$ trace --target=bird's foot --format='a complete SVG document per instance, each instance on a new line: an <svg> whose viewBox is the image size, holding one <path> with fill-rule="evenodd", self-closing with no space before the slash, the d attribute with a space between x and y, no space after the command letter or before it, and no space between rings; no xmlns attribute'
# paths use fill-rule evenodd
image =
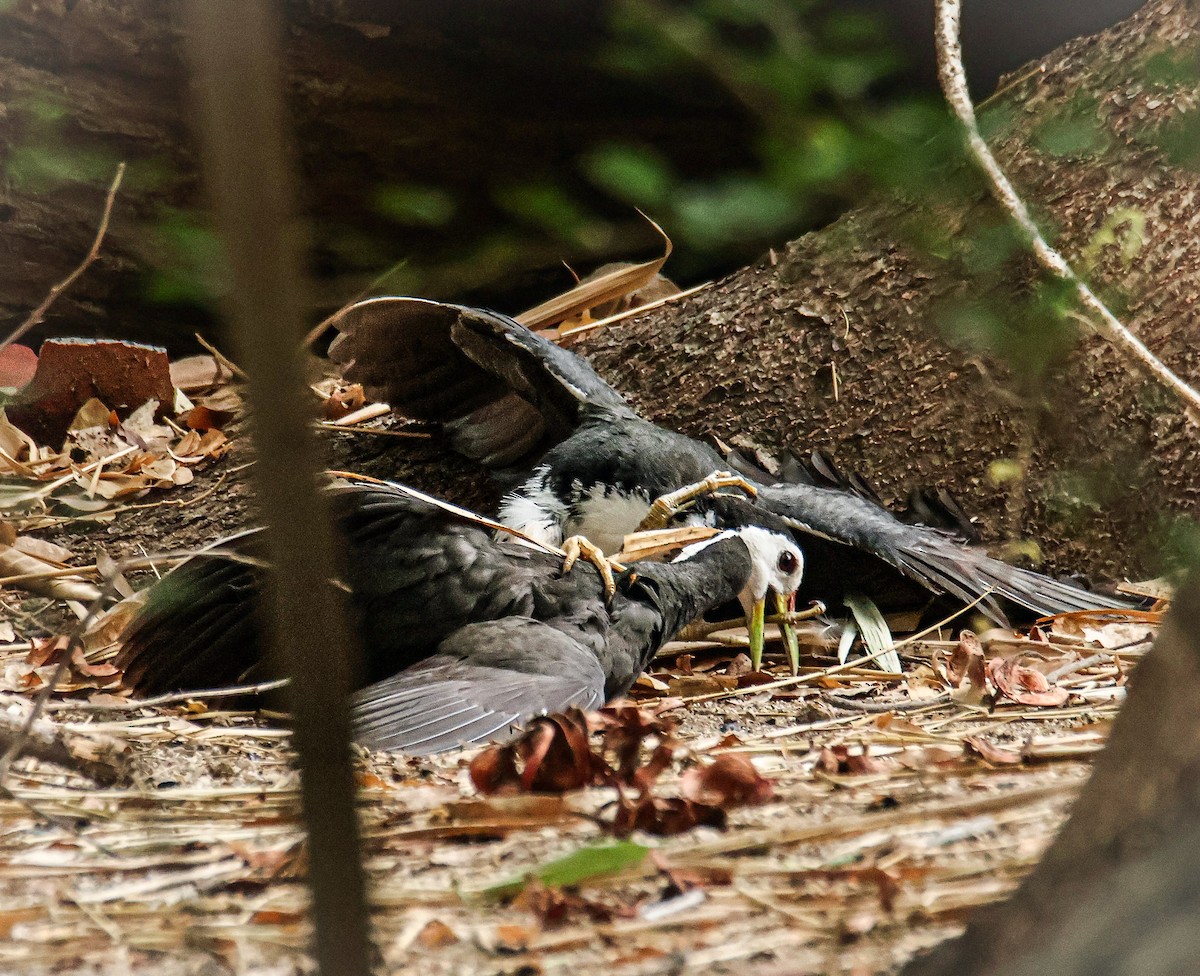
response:
<svg viewBox="0 0 1200 976"><path fill-rule="evenodd" d="M614 571L620 573L625 571L625 566L605 556L603 552L584 536L571 536L564 540L561 546L564 553L563 574L569 572L581 557L595 566L601 575L607 600L611 601L616 589Z"/></svg>
<svg viewBox="0 0 1200 976"><path fill-rule="evenodd" d="M698 482L681 488L661 496L653 502L649 511L637 528L642 531L664 528L681 512L687 509L698 498L716 493L725 488L737 488L752 498L756 496L757 488L742 476L729 472L717 471Z"/></svg>

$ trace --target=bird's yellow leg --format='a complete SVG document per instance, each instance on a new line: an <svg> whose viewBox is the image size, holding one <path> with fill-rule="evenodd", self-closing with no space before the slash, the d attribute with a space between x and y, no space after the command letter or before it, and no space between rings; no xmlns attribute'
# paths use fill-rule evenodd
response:
<svg viewBox="0 0 1200 976"><path fill-rule="evenodd" d="M581 557L595 566L601 575L607 600L611 600L616 590L614 571L620 573L625 571L625 566L605 556L603 552L584 536L570 536L560 545L564 553L563 574L569 572Z"/></svg>
<svg viewBox="0 0 1200 976"><path fill-rule="evenodd" d="M649 511L638 527L638 531L642 531L665 528L672 519L698 498L716 493L725 488L737 488L753 499L757 493L755 486L741 476L729 472L717 471L698 482L686 486L661 496L653 502Z"/></svg>

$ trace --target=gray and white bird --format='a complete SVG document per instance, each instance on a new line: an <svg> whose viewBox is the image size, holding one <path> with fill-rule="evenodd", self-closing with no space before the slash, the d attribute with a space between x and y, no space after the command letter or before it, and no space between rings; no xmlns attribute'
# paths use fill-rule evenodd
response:
<svg viewBox="0 0 1200 976"><path fill-rule="evenodd" d="M609 600L599 571L587 565L564 574L561 556L492 533L485 525L401 485L350 483L331 488L342 543L343 583L363 651L365 671L352 705L357 738L369 747L425 754L502 736L531 716L577 706L590 709L626 692L663 644L709 608L735 599L760 622L769 591L790 596L802 580L804 559L792 538L755 526L724 532L685 549L672 563L640 563L616 577L616 591ZM272 677L262 656L258 600L264 568L258 559L259 533L253 530L224 541L180 565L153 588L146 605L124 635L117 663L127 685L140 695L230 685Z"/></svg>
<svg viewBox="0 0 1200 976"><path fill-rule="evenodd" d="M550 544L579 533L609 552L619 549L624 535L637 529L654 499L699 481L729 465L709 446L646 421L583 359L497 312L415 298L385 297L358 302L333 321L340 333L330 347L330 357L342 365L344 376L407 417L441 423L455 450L514 480L515 488L502 502L499 520ZM690 517L723 527L756 523L792 531L805 552L809 566L798 598L836 605L849 592L866 594L884 612L918 606L937 596L975 604L996 623L1006 624L1012 611L1027 617L1127 605L1122 601L1001 562L943 530L902 522L876 503L854 492L805 484L759 484L752 504L721 498L697 500Z"/></svg>

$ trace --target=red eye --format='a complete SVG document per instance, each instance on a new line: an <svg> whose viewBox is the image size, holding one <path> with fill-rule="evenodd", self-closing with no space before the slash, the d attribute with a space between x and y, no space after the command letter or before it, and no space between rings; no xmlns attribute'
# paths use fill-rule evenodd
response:
<svg viewBox="0 0 1200 976"><path fill-rule="evenodd" d="M784 573L789 575L797 570L799 563L797 555L791 551L784 551L779 556L777 565L779 570Z"/></svg>

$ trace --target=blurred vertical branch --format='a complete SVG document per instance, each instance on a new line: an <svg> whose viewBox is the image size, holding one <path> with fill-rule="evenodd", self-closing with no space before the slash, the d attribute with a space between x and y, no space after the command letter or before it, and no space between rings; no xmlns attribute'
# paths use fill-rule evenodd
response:
<svg viewBox="0 0 1200 976"><path fill-rule="evenodd" d="M371 966L368 921L350 753L349 686L351 643L340 600L331 586L333 539L328 513L316 487L319 469L301 371L300 344L303 335L298 226L295 216L294 170L285 117L280 49L283 32L276 6L263 0L190 0L183 9L187 51L195 77L203 163L217 227L227 253L232 286L227 305L237 354L249 374L256 465L255 486L268 527L267 544L273 572L267 626L278 661L290 678L295 743L300 755L302 800L309 841L309 881L313 895L317 964L323 976L365 974Z"/></svg>

